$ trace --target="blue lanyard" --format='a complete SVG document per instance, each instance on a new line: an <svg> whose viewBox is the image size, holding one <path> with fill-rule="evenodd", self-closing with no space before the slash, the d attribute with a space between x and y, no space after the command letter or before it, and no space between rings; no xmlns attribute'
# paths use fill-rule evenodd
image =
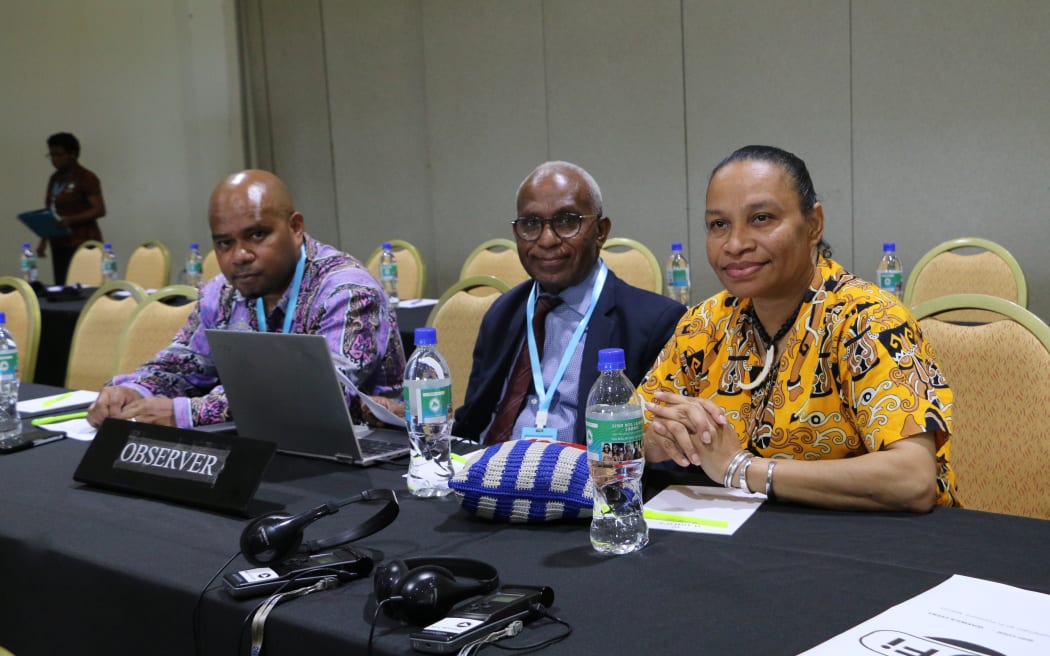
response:
<svg viewBox="0 0 1050 656"><path fill-rule="evenodd" d="M533 379L538 399L538 409L536 415L536 427L541 429L545 427L552 398L585 331L596 306L607 276L608 270L606 264L602 261L592 289L592 295L588 309L576 328L564 352L554 377L549 387L545 388L543 384L542 371L533 325L535 306L539 291L538 283L534 283L532 291L529 296L526 307L527 329L527 336Z"/></svg>
<svg viewBox="0 0 1050 656"><path fill-rule="evenodd" d="M283 324L282 333L290 333L295 311L297 306L298 299L305 267L306 255L305 242L301 247L301 253L295 271L290 291L290 297ZM269 329L265 313L264 304L262 297L258 297L256 303L256 311L258 327L261 332L265 332Z"/></svg>

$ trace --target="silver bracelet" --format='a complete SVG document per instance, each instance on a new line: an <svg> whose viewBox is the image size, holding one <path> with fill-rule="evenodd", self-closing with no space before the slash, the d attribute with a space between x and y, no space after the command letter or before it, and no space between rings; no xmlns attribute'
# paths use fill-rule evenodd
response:
<svg viewBox="0 0 1050 656"><path fill-rule="evenodd" d="M751 491L747 479L747 473L754 457L752 454L743 463L740 469L740 479L739 488L751 494Z"/></svg>
<svg viewBox="0 0 1050 656"><path fill-rule="evenodd" d="M727 488L733 487L734 477L740 465L749 454L746 450L741 450L735 454L728 465L723 478L723 486Z"/></svg>
<svg viewBox="0 0 1050 656"><path fill-rule="evenodd" d="M776 462L775 460L771 459L767 467L765 487L765 494L770 500L773 496L773 475Z"/></svg>

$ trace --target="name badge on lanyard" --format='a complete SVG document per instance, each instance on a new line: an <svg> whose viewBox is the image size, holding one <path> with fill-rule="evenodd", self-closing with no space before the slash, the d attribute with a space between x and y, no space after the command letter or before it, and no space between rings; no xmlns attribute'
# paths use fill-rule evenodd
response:
<svg viewBox="0 0 1050 656"><path fill-rule="evenodd" d="M558 429L546 426L551 402L554 394L581 340L596 306L608 273L607 265L602 261L592 289L592 294L588 309L579 323L564 351L555 374L549 386L543 386L542 365L540 360L533 324L536 302L539 292L538 284L534 282L533 289L529 296L526 307L527 340L533 379L538 401L535 426L522 426L521 438L548 441L558 440Z"/></svg>
<svg viewBox="0 0 1050 656"><path fill-rule="evenodd" d="M289 301L282 328L284 334L290 333L297 304L305 267L306 251L304 242L301 246L301 251L290 289ZM268 332L268 327L263 300L260 296L256 301L256 314L259 332Z"/></svg>

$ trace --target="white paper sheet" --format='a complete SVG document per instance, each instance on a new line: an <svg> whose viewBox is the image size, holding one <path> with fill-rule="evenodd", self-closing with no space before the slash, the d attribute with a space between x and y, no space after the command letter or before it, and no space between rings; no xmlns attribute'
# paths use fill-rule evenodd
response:
<svg viewBox="0 0 1050 656"><path fill-rule="evenodd" d="M97 431L98 430L89 424L86 418L80 418L61 422L57 422L48 424L41 427L48 430L52 430L64 432L68 438L81 441L92 441Z"/></svg>
<svg viewBox="0 0 1050 656"><path fill-rule="evenodd" d="M994 582L954 574L946 581L803 653L804 656L870 656L874 653L890 656L984 656L995 653L1010 656L1047 656L1050 652L1050 631L1046 619L1050 614L1050 596Z"/></svg>
<svg viewBox="0 0 1050 656"><path fill-rule="evenodd" d="M751 494L741 490L718 487L673 485L663 490L645 504L644 514L649 528L690 532L732 535L754 512L766 498L764 494Z"/></svg>
<svg viewBox="0 0 1050 656"><path fill-rule="evenodd" d="M90 404L98 397L98 391L74 390L73 391L17 402L17 408L22 417L28 417L43 414L57 413L65 408L80 407Z"/></svg>

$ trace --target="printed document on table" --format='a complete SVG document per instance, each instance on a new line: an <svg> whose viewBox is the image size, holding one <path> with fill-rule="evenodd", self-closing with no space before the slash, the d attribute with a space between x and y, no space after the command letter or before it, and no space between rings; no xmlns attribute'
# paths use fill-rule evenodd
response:
<svg viewBox="0 0 1050 656"><path fill-rule="evenodd" d="M1045 620L1050 614L1050 596L994 582L954 574L946 581L805 652L801 656L870 656L874 653L892 656L985 656L992 654L1015 656L1047 656L1050 652L1050 628Z"/></svg>
<svg viewBox="0 0 1050 656"><path fill-rule="evenodd" d="M649 528L690 532L732 535L754 512L766 498L764 494L752 494L742 490L719 487L674 485L666 488L645 504L644 515Z"/></svg>

